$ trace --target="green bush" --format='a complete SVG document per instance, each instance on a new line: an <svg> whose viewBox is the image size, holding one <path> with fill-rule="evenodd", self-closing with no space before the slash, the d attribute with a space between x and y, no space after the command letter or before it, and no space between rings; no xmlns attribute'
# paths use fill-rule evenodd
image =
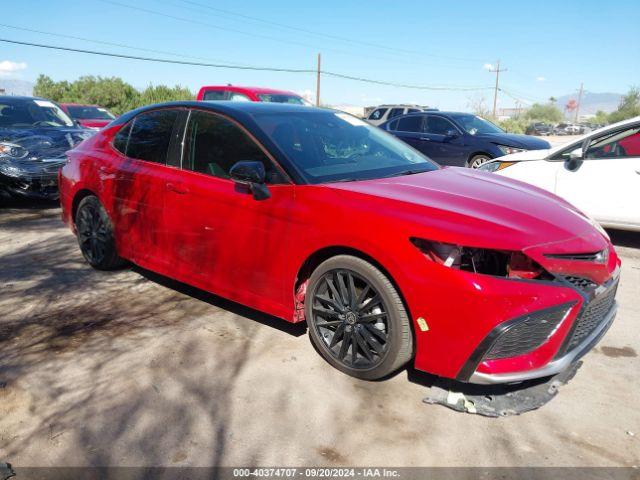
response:
<svg viewBox="0 0 640 480"><path fill-rule="evenodd" d="M129 110L149 104L169 101L184 100L194 100L194 94L186 88L180 86L170 87L162 85L150 85L141 92L117 77L83 76L72 82L62 81L56 82L46 75L39 75L34 88L34 94L55 101L65 103L80 103L100 105L119 115Z"/></svg>

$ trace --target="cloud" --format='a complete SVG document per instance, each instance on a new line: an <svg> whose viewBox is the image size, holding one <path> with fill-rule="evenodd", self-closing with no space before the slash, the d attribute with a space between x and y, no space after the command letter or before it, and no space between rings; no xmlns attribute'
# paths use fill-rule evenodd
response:
<svg viewBox="0 0 640 480"><path fill-rule="evenodd" d="M538 76L537 78L536 76L536 81L541 82L542 82L546 81L546 77L542 76Z"/></svg>
<svg viewBox="0 0 640 480"><path fill-rule="evenodd" d="M493 65L489 63L485 63L482 68L486 70L491 71L494 69Z"/></svg>
<svg viewBox="0 0 640 480"><path fill-rule="evenodd" d="M24 62L15 62L8 60L0 61L0 76L4 77L9 76L19 71L23 70L27 68L27 64Z"/></svg>

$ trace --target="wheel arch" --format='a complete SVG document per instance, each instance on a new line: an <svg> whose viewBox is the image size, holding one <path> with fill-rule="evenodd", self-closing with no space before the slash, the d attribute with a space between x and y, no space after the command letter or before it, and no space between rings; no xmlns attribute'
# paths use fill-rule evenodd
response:
<svg viewBox="0 0 640 480"><path fill-rule="evenodd" d="M89 189L84 188L77 191L74 196L71 207L71 221L75 226L75 219L77 210L80 203L83 199L89 196L95 196L97 197L96 193Z"/></svg>
<svg viewBox="0 0 640 480"><path fill-rule="evenodd" d="M476 156L480 155L484 155L492 159L495 159L494 155L491 154L484 150L479 150L471 153L469 155L466 162L466 166L470 168L471 162L471 160Z"/></svg>
<svg viewBox="0 0 640 480"><path fill-rule="evenodd" d="M306 291L306 285L313 271L324 261L335 256L342 255L350 255L361 259L370 263L384 274L393 285L401 299L410 321L413 336L415 342L415 334L411 312L402 290L394 277L384 265L372 256L365 252L356 248L342 245L333 245L320 248L309 255L298 269L294 284L294 292L293 290L295 308L294 312L294 322L304 321L304 299Z"/></svg>

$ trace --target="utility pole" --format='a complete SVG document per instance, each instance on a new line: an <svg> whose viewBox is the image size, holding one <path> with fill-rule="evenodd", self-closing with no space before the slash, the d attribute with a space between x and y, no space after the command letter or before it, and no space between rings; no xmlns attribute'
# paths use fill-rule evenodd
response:
<svg viewBox="0 0 640 480"><path fill-rule="evenodd" d="M580 106L583 93L583 83L581 83L577 102L575 115L574 119L574 123L578 122Z"/></svg>
<svg viewBox="0 0 640 480"><path fill-rule="evenodd" d="M495 68L490 71L496 73L496 79L494 93L493 112L493 116L495 120L496 117L497 102L497 98L499 87L499 73L503 71L506 71L506 69L501 70L500 67L500 60L498 60Z"/></svg>
<svg viewBox="0 0 640 480"><path fill-rule="evenodd" d="M319 52L317 55L317 75L316 96L316 106L320 106L320 90L321 68L321 55Z"/></svg>

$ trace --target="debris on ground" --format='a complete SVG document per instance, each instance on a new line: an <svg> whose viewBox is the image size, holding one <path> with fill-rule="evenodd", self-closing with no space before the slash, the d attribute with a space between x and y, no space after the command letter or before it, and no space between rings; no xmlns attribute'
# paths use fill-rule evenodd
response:
<svg viewBox="0 0 640 480"><path fill-rule="evenodd" d="M422 400L428 404L439 404L460 412L480 415L490 417L501 417L521 414L541 407L553 399L558 392L559 387L569 382L583 363L578 362L566 370L552 377L522 383L514 385L484 385L466 384L458 382L449 382L442 385L435 384L430 387L430 394Z"/></svg>

